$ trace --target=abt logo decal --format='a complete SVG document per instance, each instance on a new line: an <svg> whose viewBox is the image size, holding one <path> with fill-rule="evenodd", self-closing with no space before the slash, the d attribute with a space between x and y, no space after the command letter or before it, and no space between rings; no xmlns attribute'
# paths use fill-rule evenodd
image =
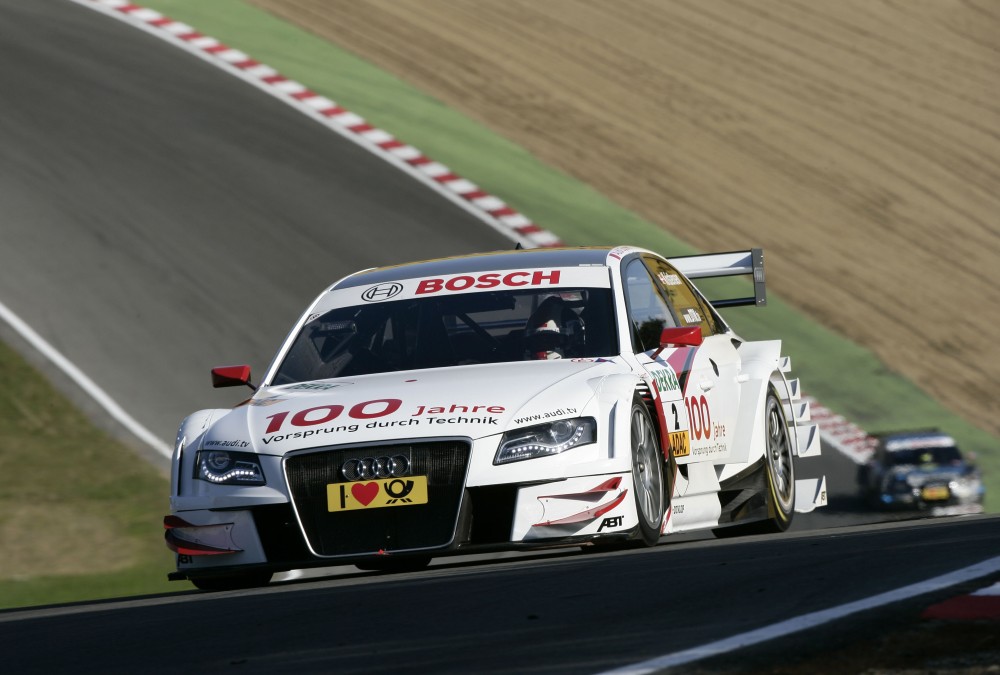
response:
<svg viewBox="0 0 1000 675"><path fill-rule="evenodd" d="M597 531L600 532L607 528L608 529L619 528L623 526L624 516L607 517L603 519Z"/></svg>

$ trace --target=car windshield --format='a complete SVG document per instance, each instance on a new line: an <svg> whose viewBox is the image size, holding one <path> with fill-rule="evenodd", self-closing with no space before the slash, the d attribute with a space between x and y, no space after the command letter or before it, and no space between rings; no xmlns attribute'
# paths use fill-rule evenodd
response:
<svg viewBox="0 0 1000 675"><path fill-rule="evenodd" d="M371 303L334 308L306 322L273 378L276 385L313 380L416 369L544 359L607 357L618 353L611 289L581 287L468 293Z"/></svg>
<svg viewBox="0 0 1000 675"><path fill-rule="evenodd" d="M932 448L917 448L894 450L889 455L890 463L894 465L924 465L929 464L940 465L959 464L963 461L959 451L956 447L934 447Z"/></svg>

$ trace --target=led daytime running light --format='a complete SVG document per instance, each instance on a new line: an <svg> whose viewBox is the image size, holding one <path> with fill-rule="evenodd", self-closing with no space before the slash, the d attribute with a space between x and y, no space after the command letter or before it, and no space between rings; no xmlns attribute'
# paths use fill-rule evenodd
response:
<svg viewBox="0 0 1000 675"><path fill-rule="evenodd" d="M254 455L247 453L233 453L222 451L200 451L196 458L196 478L215 484L262 485L266 482L258 460Z"/></svg>
<svg viewBox="0 0 1000 675"><path fill-rule="evenodd" d="M596 439L596 421L592 418L574 418L512 431L503 436L494 461L496 465L559 454L574 447L594 443Z"/></svg>

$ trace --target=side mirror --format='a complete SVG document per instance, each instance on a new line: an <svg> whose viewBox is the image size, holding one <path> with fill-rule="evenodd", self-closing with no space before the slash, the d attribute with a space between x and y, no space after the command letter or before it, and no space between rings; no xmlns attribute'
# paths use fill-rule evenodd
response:
<svg viewBox="0 0 1000 675"><path fill-rule="evenodd" d="M216 367L211 370L213 388L218 388L245 385L256 391L256 387L251 382L251 368L247 365L241 365L237 366L232 366Z"/></svg>
<svg viewBox="0 0 1000 675"><path fill-rule="evenodd" d="M664 349L671 346L686 346L690 347L702 345L703 339L701 326L676 327L664 328L661 333L659 347L653 354L651 358L655 360Z"/></svg>

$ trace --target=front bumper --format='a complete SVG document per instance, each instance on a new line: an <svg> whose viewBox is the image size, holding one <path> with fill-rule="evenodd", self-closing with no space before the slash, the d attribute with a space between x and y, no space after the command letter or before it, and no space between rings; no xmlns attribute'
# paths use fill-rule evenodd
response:
<svg viewBox="0 0 1000 675"><path fill-rule="evenodd" d="M275 572L356 563L382 556L440 556L501 550L534 549L586 544L597 539L630 539L638 529L630 473L580 477L537 483L460 488L453 506L449 506L447 491L440 499L446 506L415 505L376 509L361 513L328 512L324 501L315 499L282 504L269 504L236 510L201 510L180 512L165 518L167 544L177 555L177 571L169 575L170 579L187 579L263 570ZM407 525L423 518L440 520L436 525L407 532ZM317 540L321 546L333 546L317 551ZM302 512L312 508L311 516Z"/></svg>

